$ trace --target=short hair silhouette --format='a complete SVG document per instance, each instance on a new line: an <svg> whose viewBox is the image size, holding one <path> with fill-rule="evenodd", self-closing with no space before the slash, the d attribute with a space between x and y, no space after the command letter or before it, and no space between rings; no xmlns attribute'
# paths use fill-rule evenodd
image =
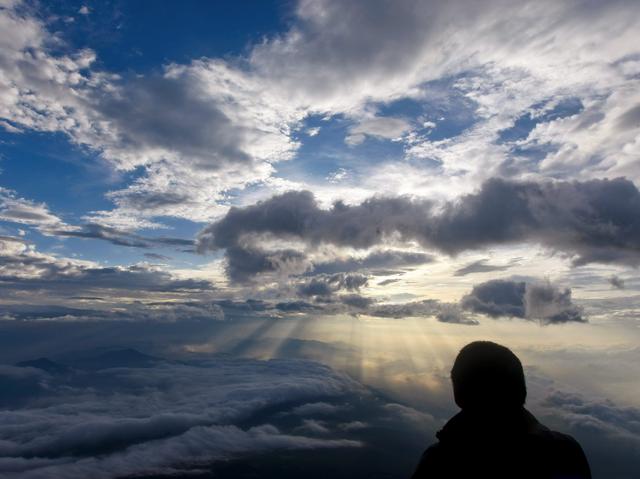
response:
<svg viewBox="0 0 640 479"><path fill-rule="evenodd" d="M504 346L488 341L475 341L462 348L455 361L451 373L455 402L463 410L507 408L520 407L524 405L526 397L526 387L524 373L521 362L511 350Z"/></svg>

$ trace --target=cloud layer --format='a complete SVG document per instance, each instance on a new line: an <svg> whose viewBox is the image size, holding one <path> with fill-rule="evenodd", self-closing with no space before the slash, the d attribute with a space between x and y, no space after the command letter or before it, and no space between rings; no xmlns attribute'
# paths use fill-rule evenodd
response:
<svg viewBox="0 0 640 479"><path fill-rule="evenodd" d="M254 454L278 449L359 448L360 442L331 435L321 438L279 431L275 425L259 423L261 411L286 408L286 404L301 404L321 398L332 401L358 392L361 386L324 366L304 361L283 360L264 362L247 360L213 359L191 363L176 363L123 351L114 351L92 359L77 359L74 368L50 368L43 362L24 363L22 367L1 366L0 379L8 393L3 400L14 401L12 410L2 410L3 422L8 426L1 432L0 471L7 477L120 477L126 475L179 472L242 453ZM259 421L255 426L243 428L235 425L253 419ZM123 360L114 367L118 354ZM82 369L90 363L91 371Z"/></svg>
<svg viewBox="0 0 640 479"><path fill-rule="evenodd" d="M365 249L391 242L417 242L424 248L436 250L450 255L497 245L528 242L537 243L570 256L574 264L585 264L590 262L640 264L640 193L633 183L623 179L576 182L518 182L494 179L485 183L477 193L464 196L460 200L439 205L426 201L402 197L374 197L358 205L348 205L338 202L329 210L321 209L311 192L289 192L244 208L232 208L223 218L204 229L198 237L197 247L200 252L227 250L228 269L244 268L244 257L236 252L250 250L254 256L273 257L285 253L262 251L259 245L261 236L301 241L310 248L325 244L360 249ZM294 252L285 252L290 258Z"/></svg>

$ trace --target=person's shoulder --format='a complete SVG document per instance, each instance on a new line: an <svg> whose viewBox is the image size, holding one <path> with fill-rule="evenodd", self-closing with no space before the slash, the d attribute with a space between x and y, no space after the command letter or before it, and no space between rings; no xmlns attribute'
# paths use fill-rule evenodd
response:
<svg viewBox="0 0 640 479"><path fill-rule="evenodd" d="M562 470L572 473L572 477L585 478L590 478L590 468L585 454L582 448L576 439L569 435L548 429L547 435L556 465Z"/></svg>
<svg viewBox="0 0 640 479"><path fill-rule="evenodd" d="M569 450L574 450L582 452L582 449L577 440L571 436L557 431L552 430L548 430L547 436L549 440L553 442L556 447L560 447L565 448Z"/></svg>
<svg viewBox="0 0 640 479"><path fill-rule="evenodd" d="M424 477L433 476L436 471L439 471L442 463L442 446L440 442L432 444L423 453L417 466L415 471L411 477L411 479L419 479Z"/></svg>

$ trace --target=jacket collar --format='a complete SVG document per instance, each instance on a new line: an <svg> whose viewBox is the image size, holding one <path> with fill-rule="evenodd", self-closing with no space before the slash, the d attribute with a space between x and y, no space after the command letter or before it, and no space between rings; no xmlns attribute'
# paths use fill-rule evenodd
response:
<svg viewBox="0 0 640 479"><path fill-rule="evenodd" d="M493 437L500 437L506 434L510 435L517 434L527 435L532 434L541 434L548 430L523 406L510 411L498 411L478 413L473 413L463 410L450 419L436 435L440 441L452 441L461 442L474 441L480 438L484 440Z"/></svg>

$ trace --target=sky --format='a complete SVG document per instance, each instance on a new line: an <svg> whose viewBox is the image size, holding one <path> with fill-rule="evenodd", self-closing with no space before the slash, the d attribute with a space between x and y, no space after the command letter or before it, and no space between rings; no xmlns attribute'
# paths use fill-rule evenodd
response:
<svg viewBox="0 0 640 479"><path fill-rule="evenodd" d="M340 462L345 477L405 477L454 408L448 376L455 353L470 340L489 339L509 346L522 358L529 382L528 407L546 423L575 436L584 447L596 477L631 478L640 466L640 393L636 380L640 355L640 3L630 0L488 1L332 0L205 2L0 0L0 383L8 393L1 399L0 472L9 477L127 477L217 473L217 477L296 476L297 466L322 470ZM284 471L284 456L295 465ZM356 469L365 460L371 470Z"/></svg>

